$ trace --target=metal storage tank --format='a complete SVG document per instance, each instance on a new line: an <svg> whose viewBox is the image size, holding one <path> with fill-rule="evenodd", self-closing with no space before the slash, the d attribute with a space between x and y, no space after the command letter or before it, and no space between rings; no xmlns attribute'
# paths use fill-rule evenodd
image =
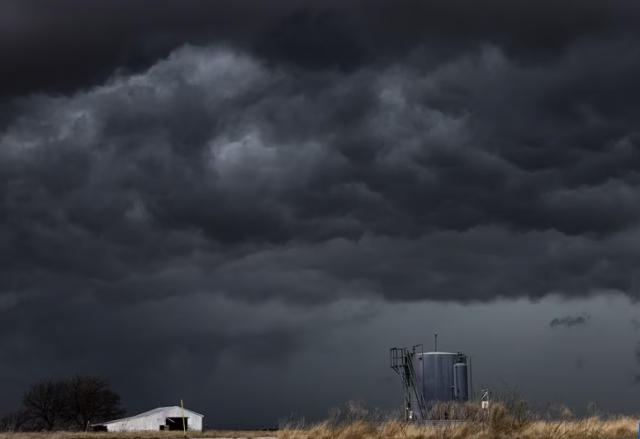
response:
<svg viewBox="0 0 640 439"><path fill-rule="evenodd" d="M454 394L456 399L462 401L468 401L469 397L468 366L464 363L456 363L454 366L454 387L455 391Z"/></svg>
<svg viewBox="0 0 640 439"><path fill-rule="evenodd" d="M454 365L459 363L460 356L458 353L442 352L427 352L425 353L416 353L413 357L414 368L418 387L422 389L425 401L428 409L432 407L437 401L450 401L454 399Z"/></svg>
<svg viewBox="0 0 640 439"><path fill-rule="evenodd" d="M403 386L404 394L405 419L422 419L429 416L429 412L437 402L458 401L468 401L472 396L472 378L471 357L460 352L455 353L438 351L420 353L415 351L416 345L411 352L408 348L390 348L390 359L391 367L400 375ZM444 416L458 416L454 414L448 414Z"/></svg>

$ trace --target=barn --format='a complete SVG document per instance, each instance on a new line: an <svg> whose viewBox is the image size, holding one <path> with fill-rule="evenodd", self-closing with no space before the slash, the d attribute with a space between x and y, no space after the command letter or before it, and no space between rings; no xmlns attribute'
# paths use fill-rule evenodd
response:
<svg viewBox="0 0 640 439"><path fill-rule="evenodd" d="M125 432L138 431L183 430L183 409L177 405L170 407L161 407L133 416L125 418L92 425L93 431ZM187 430L196 431L202 431L203 427L203 415L190 410L184 409L184 421Z"/></svg>

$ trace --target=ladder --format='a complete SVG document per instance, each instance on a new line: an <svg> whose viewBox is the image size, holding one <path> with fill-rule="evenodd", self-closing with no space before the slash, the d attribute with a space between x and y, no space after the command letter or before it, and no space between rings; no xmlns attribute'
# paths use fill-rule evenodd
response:
<svg viewBox="0 0 640 439"><path fill-rule="evenodd" d="M390 352L391 366L401 377L402 382L405 393L405 399L410 405L411 401L411 392L415 395L416 401L418 405L418 410L421 416L421 419L426 419L427 413L427 408L423 392L423 389L419 389L415 370L412 359L414 354L409 353L408 348L391 348Z"/></svg>

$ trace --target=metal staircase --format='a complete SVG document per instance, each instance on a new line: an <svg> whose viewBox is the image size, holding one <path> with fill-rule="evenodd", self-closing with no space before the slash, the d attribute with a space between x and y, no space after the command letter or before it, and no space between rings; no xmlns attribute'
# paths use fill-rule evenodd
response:
<svg viewBox="0 0 640 439"><path fill-rule="evenodd" d="M390 358L391 368L395 370L401 377L402 382L405 395L405 400L406 406L413 410L412 403L412 394L415 395L415 400L418 406L417 411L420 415L421 419L426 419L427 413L427 408L423 393L423 389L419 389L416 373L412 360L415 353L410 353L407 348L390 348Z"/></svg>

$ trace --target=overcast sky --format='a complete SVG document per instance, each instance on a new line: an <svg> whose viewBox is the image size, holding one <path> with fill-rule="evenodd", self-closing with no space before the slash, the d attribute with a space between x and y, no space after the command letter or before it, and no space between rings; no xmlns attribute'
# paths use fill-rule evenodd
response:
<svg viewBox="0 0 640 439"><path fill-rule="evenodd" d="M28 385L41 378L93 372L107 373L131 412L180 403L205 414L209 428L247 428L271 425L292 412L314 419L348 399L363 399L370 405L392 410L401 404L401 383L388 364L389 347L431 343L438 331L441 349L467 351L473 358L475 386L521 385L532 402L560 401L581 408L593 401L607 411L634 412L640 395L638 353L640 262L640 5L635 1L470 0L234 1L182 0L1 0L0 9L0 378L3 391L0 412L14 409Z"/></svg>

